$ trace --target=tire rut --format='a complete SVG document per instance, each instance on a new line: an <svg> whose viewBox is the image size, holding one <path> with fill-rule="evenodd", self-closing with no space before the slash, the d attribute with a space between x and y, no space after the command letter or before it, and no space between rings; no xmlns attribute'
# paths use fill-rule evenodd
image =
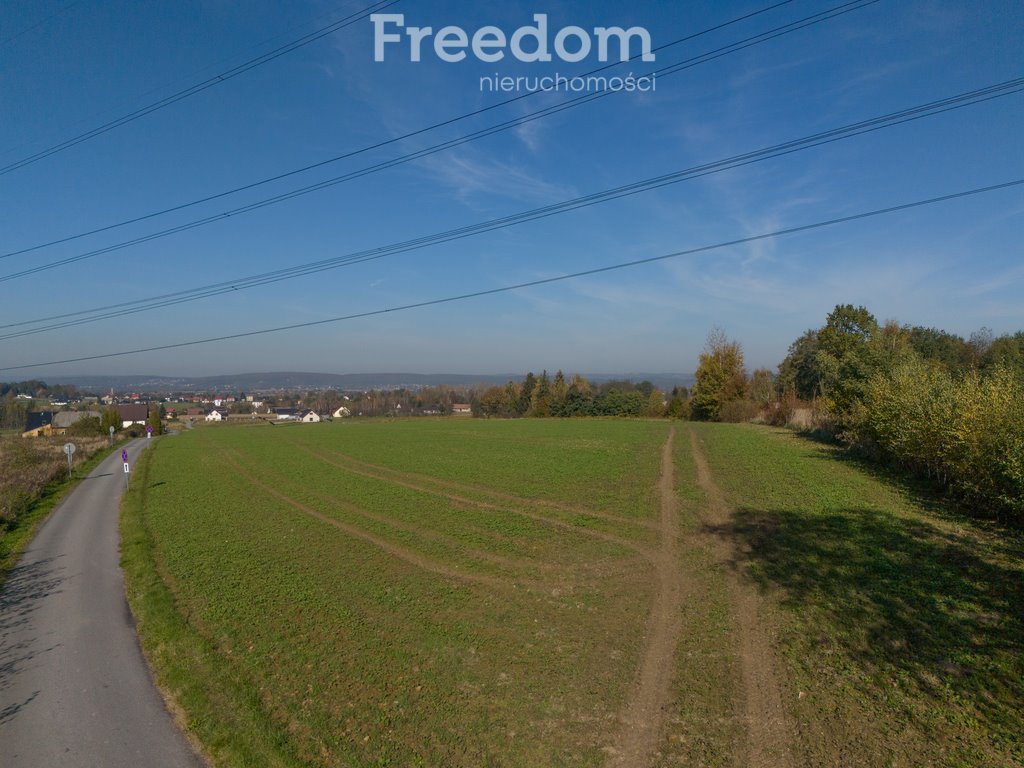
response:
<svg viewBox="0 0 1024 768"><path fill-rule="evenodd" d="M683 589L679 559L679 537L680 529L678 507L674 486L673 444L676 430L672 427L662 449L661 474L659 481L661 545L653 560L658 588L647 623L647 645L639 667L633 691L619 717L620 731L614 745L606 749L609 755L605 768L641 768L651 763L660 737L665 710L671 699L671 684L673 677L675 653L682 626L681 616Z"/></svg>
<svg viewBox="0 0 1024 768"><path fill-rule="evenodd" d="M447 566L357 527L343 522L303 504L272 487L263 483L247 471L236 461L226 455L222 455L223 460L234 467L237 472L248 482L299 511L331 526L355 538L371 544L402 561L426 571L448 578L505 589L513 588L518 580L465 572Z"/></svg>
<svg viewBox="0 0 1024 768"><path fill-rule="evenodd" d="M473 504L485 504L489 503L462 497L458 493L472 493L524 507L553 509L615 523L656 530L659 525L655 522L634 519L602 512L585 507L550 500L524 497L473 484L439 478L368 462L340 452L332 452L331 456L297 443L292 444L318 458L341 468L350 468L354 471L387 475L376 479L385 479L408 484L418 490Z"/></svg>
<svg viewBox="0 0 1024 768"><path fill-rule="evenodd" d="M398 472L374 465L373 470L351 465L366 463L354 461L338 461L300 445L295 446L321 461L356 475L395 484L408 489L441 497L451 502L490 511L519 515L538 522L583 536L597 539L623 547L653 561L656 555L648 549L628 539L612 534L575 525L564 520L539 513L479 500L432 488L426 483L408 479L408 473ZM579 511L579 513L602 519L609 519L598 514ZM623 518L610 518L616 522L624 522ZM528 505L528 500L523 504Z"/></svg>
<svg viewBox="0 0 1024 768"><path fill-rule="evenodd" d="M437 544L462 551L474 558L513 570L527 570L554 571L557 567L550 564L521 558L508 557L468 545L451 536L440 533L430 528L409 523L371 511L350 502L316 493L315 495L322 501L346 512L422 538ZM261 476L274 476L283 483L288 481L284 474L262 464L258 464L258 471ZM547 582L513 574L511 577L522 583L528 583L543 587ZM561 569L559 583L565 583L564 569ZM236 450L234 454L236 462L243 461ZM255 470L247 472L247 478L252 477Z"/></svg>
<svg viewBox="0 0 1024 768"><path fill-rule="evenodd" d="M789 748L788 732L779 679L776 673L773 647L764 627L762 599L753 587L743 583L735 570L727 569L732 608L732 618L739 635L737 650L740 658L742 687L742 719L746 727L746 758L741 764L750 768L785 768L793 764ZM726 525L730 521L733 511L720 488L716 484L695 432L691 428L689 432L692 454L696 467L698 484L707 498L704 523L713 529ZM708 536L710 545L716 547L721 563L731 563L735 555L731 547L721 536Z"/></svg>

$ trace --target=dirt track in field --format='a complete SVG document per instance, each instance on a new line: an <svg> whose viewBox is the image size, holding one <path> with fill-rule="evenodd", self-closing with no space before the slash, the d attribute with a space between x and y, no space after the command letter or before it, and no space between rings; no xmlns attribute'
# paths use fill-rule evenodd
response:
<svg viewBox="0 0 1024 768"><path fill-rule="evenodd" d="M518 515L580 535L598 539L623 547L650 559L656 557L652 552L633 541L617 535L573 524L561 518L536 511L537 504L530 499L488 492L491 496L504 499L512 503L500 504L467 497L454 492L446 481L442 481L359 461L342 454L336 454L332 458L302 446L295 446L323 462L357 475L394 484L408 489L441 497L451 502L484 510ZM572 508L575 513L613 522L637 525L639 523L624 518L576 508ZM534 511L527 511L532 507Z"/></svg>
<svg viewBox="0 0 1024 768"><path fill-rule="evenodd" d="M297 443L292 443L296 448L304 451L322 461L370 478L390 481L411 489L444 496L449 499L480 506L507 509L508 504L519 507L557 510L615 523L657 530L660 526L655 522L605 513L585 507L552 500L526 497L500 491L486 486L435 477L360 460L347 454L334 451L329 455ZM488 498L491 502L470 499L460 494L474 494ZM504 502L503 507L494 502Z"/></svg>
<svg viewBox="0 0 1024 768"><path fill-rule="evenodd" d="M679 562L679 517L674 485L673 443L676 430L673 426L662 449L661 474L659 481L661 546L653 559L658 588L647 624L647 643L633 690L620 716L620 731L614 745L607 748L609 758L606 764L608 768L638 768L649 764L660 736L665 708L670 703L675 653L681 630L681 613L684 587Z"/></svg>
<svg viewBox="0 0 1024 768"><path fill-rule="evenodd" d="M422 569L445 577L467 582L484 584L493 588L507 589L513 585L509 579L490 575L462 571L426 557L414 551L396 544L379 536L343 522L299 502L276 489L262 482L233 459L225 455L222 459L234 468L238 475L254 486L295 509L340 530L354 538L370 543L400 560Z"/></svg>
<svg viewBox="0 0 1024 768"><path fill-rule="evenodd" d="M766 626L762 599L752 585L743 582L736 570L728 570L733 623L738 633L738 652L741 664L742 693L741 714L746 727L746 756L736 764L755 768L784 768L792 764L780 683L776 673L773 647ZM732 515L732 510L720 488L716 484L695 432L690 430L690 444L697 472L697 480L707 499L703 517L707 527L712 530L726 526ZM724 563L732 562L735 555L730 544L720 536L708 536L708 542L719 550L718 557Z"/></svg>

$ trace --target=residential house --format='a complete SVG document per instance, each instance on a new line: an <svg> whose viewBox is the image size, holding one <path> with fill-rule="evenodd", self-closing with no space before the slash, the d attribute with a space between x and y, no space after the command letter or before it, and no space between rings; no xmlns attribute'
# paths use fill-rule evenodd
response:
<svg viewBox="0 0 1024 768"><path fill-rule="evenodd" d="M470 404L462 403L456 403L452 405L452 414L471 414L471 408Z"/></svg>
<svg viewBox="0 0 1024 768"><path fill-rule="evenodd" d="M297 415L298 420L304 423L319 423L321 420L320 416L312 410L306 410Z"/></svg>
<svg viewBox="0 0 1024 768"><path fill-rule="evenodd" d="M145 424L149 415L149 409L147 405L142 403L135 403L133 404L121 404L113 406L117 412L122 421L122 428L126 428L134 424Z"/></svg>
<svg viewBox="0 0 1024 768"><path fill-rule="evenodd" d="M220 408L215 408L205 415L205 421L210 422L217 422L226 421L228 418L228 410Z"/></svg>
<svg viewBox="0 0 1024 768"><path fill-rule="evenodd" d="M276 416L277 420L296 420L298 417L298 410L295 408L289 408L279 407L273 409L273 412Z"/></svg>
<svg viewBox="0 0 1024 768"><path fill-rule="evenodd" d="M28 412L24 429L22 433L22 437L31 437L48 436L52 434L52 422L55 414L51 411L43 411L41 412Z"/></svg>
<svg viewBox="0 0 1024 768"><path fill-rule="evenodd" d="M101 414L96 411L62 411L54 414L52 422L52 433L56 435L66 435L68 427L85 418L101 418Z"/></svg>
<svg viewBox="0 0 1024 768"><path fill-rule="evenodd" d="M351 411L346 406L342 406L333 411L333 418L343 418L351 416Z"/></svg>

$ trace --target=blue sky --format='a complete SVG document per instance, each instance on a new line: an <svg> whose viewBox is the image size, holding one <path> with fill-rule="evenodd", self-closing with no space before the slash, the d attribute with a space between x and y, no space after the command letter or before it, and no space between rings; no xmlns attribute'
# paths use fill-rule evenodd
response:
<svg viewBox="0 0 1024 768"><path fill-rule="evenodd" d="M1024 10L1016 0L948 1L882 0L860 10L663 78L651 93L619 93L432 156L191 231L0 283L0 325L224 281L465 226L726 157L1024 75ZM203 375L261 370L503 372L562 368L571 372L692 371L709 329L717 325L743 344L749 368L777 365L790 342L840 303L864 304L878 316L967 334L984 325L1001 334L1024 328L1024 187L1015 188L917 210L515 292L306 329L157 353L0 372L0 380L104 372ZM172 343L391 307L667 253L1024 177L1024 93L509 229L214 298L0 342L0 368ZM0 176L0 252L6 253L141 215L372 145L509 98L481 91L481 76L575 74L600 66L594 54L582 62L440 61L428 45L418 63L398 44L374 62L374 25L364 20L215 87L72 148ZM0 161L4 166L257 56L371 3L7 1L0 11ZM773 4L745 2L403 2L383 11L404 14L406 26L517 29L546 13L551 37L562 27L641 26L658 46ZM544 93L271 185L99 235L0 260L0 277L169 227L412 152L568 99L565 93ZM640 75L841 4L796 0L772 11L657 53L655 63L629 62L611 71Z"/></svg>

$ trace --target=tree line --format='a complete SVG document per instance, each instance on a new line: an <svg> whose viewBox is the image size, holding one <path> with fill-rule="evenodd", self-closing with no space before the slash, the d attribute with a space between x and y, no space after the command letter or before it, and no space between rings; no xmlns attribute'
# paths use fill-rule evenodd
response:
<svg viewBox="0 0 1024 768"><path fill-rule="evenodd" d="M622 380L594 384L578 374L567 377L559 369L552 378L545 369L539 376L530 371L521 382L510 381L503 386L493 386L472 394L470 403L474 416L511 418L522 417L660 417L668 415L682 417L686 416L687 393L685 388L676 387L667 397L649 381L633 382Z"/></svg>
<svg viewBox="0 0 1024 768"><path fill-rule="evenodd" d="M984 328L967 338L936 329L889 322L881 323L863 306L837 305L820 328L810 329L793 342L776 373L762 369L747 377L740 345L713 331L700 358L691 406L694 418L729 421L756 419L785 424L799 406L813 414L813 426L874 460L933 481L976 506L1024 521L1024 331L997 337Z"/></svg>

